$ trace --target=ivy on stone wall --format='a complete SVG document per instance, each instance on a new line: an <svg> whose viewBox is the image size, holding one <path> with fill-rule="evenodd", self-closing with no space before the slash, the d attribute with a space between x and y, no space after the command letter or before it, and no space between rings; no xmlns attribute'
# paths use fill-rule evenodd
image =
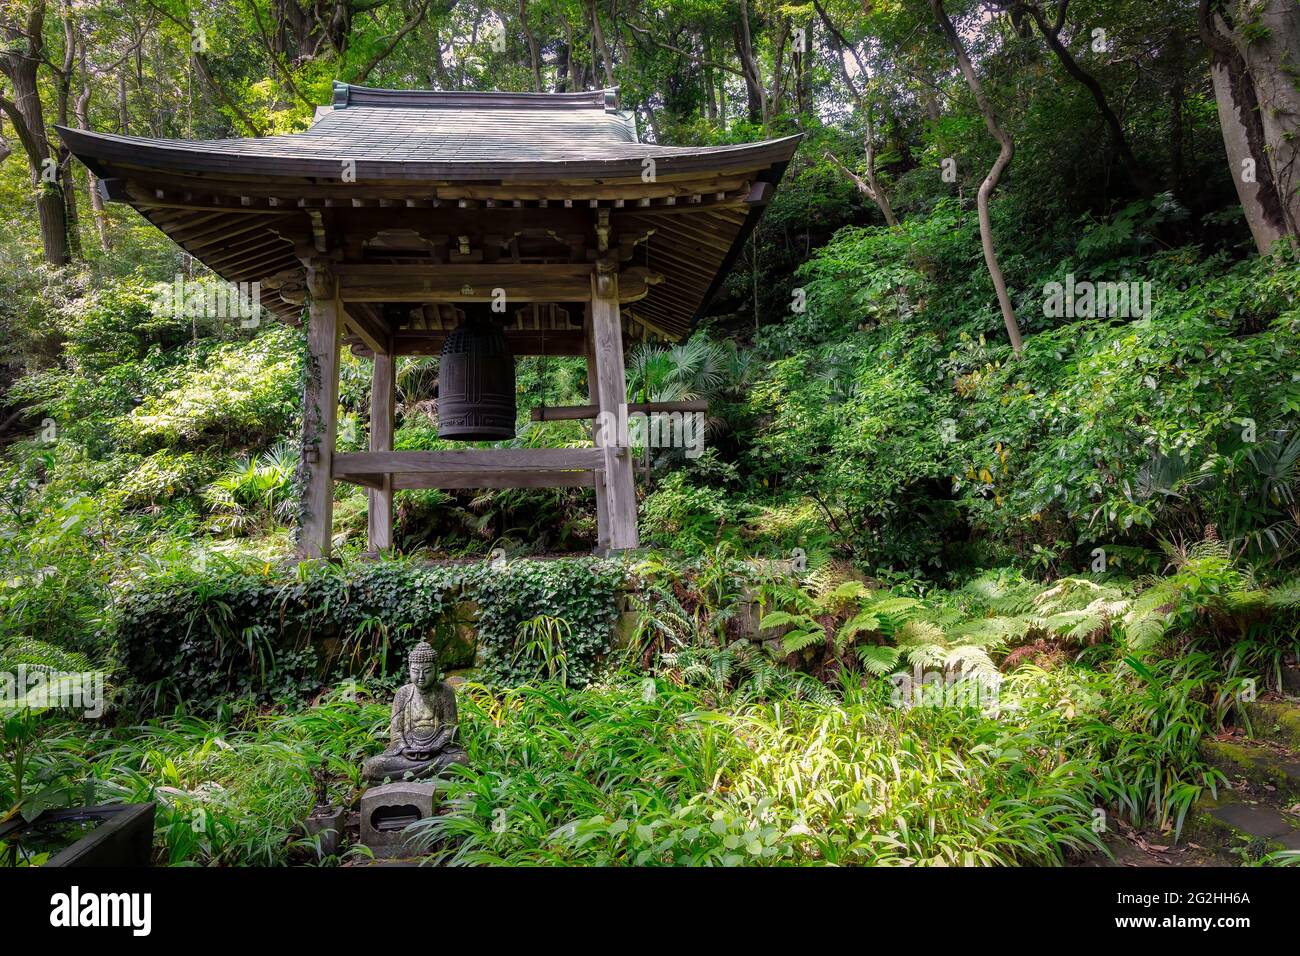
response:
<svg viewBox="0 0 1300 956"><path fill-rule="evenodd" d="M231 567L148 579L130 588L120 599L112 626L118 653L134 694L177 699L200 711L226 699L251 697L262 700L311 694L327 681L351 675L383 676L399 673L404 653L423 637L435 643L448 666L467 663L473 652L456 634L449 610L459 590L459 569L399 561L380 561L343 568L327 562L303 563L291 571L265 569L260 573Z"/></svg>
<svg viewBox="0 0 1300 956"><path fill-rule="evenodd" d="M514 685L537 678L542 661L527 648L522 632L527 623L543 616L560 622L567 683L583 687L595 678L598 666L609 649L618 612L618 595L625 582L626 571L618 561L590 558L537 561L517 561L478 565L466 572L466 592L480 605L477 619L478 661L484 680Z"/></svg>
<svg viewBox="0 0 1300 956"><path fill-rule="evenodd" d="M539 660L520 639L528 623L542 617L557 625L568 684L581 686L590 683L610 645L625 573L617 561L582 558L451 567L400 559L338 565L327 561L306 562L290 568L207 567L201 574L187 569L137 582L120 595L111 627L130 698L179 701L200 712L231 699L250 698L262 701L309 696L327 684L353 674L400 680L406 652L422 638L435 644L444 670L475 663L475 642L464 634L465 624L477 632L478 663L485 681L513 684L539 677ZM477 606L477 620L470 620L466 608Z"/></svg>

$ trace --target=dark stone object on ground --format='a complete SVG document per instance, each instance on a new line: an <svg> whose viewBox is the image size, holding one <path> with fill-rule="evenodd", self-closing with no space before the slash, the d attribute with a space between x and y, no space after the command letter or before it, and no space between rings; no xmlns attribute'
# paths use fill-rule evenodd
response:
<svg viewBox="0 0 1300 956"><path fill-rule="evenodd" d="M360 839L363 844L371 849L375 857L381 859L415 855L419 850L405 829L411 824L433 815L435 788L434 783L400 782L371 788L364 793L361 799Z"/></svg>
<svg viewBox="0 0 1300 956"><path fill-rule="evenodd" d="M304 822L304 829L309 837L319 837L319 853L321 857L338 856L346 830L348 813L345 808L334 806L322 806L318 805Z"/></svg>
<svg viewBox="0 0 1300 956"><path fill-rule="evenodd" d="M28 823L20 818L0 825L0 841L22 844L25 833L35 833L37 828L84 824L93 826L86 834L52 855L42 865L46 867L102 867L149 866L151 861L155 816L155 803L107 804L88 807L47 810Z"/></svg>

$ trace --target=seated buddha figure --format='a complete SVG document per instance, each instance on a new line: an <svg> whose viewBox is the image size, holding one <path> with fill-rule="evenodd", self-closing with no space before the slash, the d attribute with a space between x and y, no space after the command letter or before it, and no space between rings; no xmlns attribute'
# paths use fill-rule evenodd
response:
<svg viewBox="0 0 1300 956"><path fill-rule="evenodd" d="M398 689L393 702L389 733L389 746L381 754L367 759L362 766L365 780L381 783L385 780L419 780L434 777L452 763L467 764L467 754L457 741L458 728L455 695L451 687L438 679L436 652L427 642L421 641L413 650L409 658L410 681Z"/></svg>

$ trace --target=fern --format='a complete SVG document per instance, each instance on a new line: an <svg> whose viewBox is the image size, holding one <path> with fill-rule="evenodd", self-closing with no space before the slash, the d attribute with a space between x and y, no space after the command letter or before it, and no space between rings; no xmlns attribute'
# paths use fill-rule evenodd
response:
<svg viewBox="0 0 1300 956"><path fill-rule="evenodd" d="M896 634L896 640L901 645L921 644L926 645L943 645L946 641L946 636L942 628L932 622L921 619L914 619L906 622Z"/></svg>
<svg viewBox="0 0 1300 956"><path fill-rule="evenodd" d="M1300 606L1300 579L1291 579L1265 592L1264 597L1264 602L1268 607L1283 608L1292 608Z"/></svg>
<svg viewBox="0 0 1300 956"><path fill-rule="evenodd" d="M902 650L897 646L883 645L864 645L857 646L856 650L859 661L867 672L877 676L883 676L896 668Z"/></svg>
<svg viewBox="0 0 1300 956"><path fill-rule="evenodd" d="M1164 636L1171 622L1174 610L1179 604L1186 587L1176 579L1168 579L1147 589L1135 600L1123 619L1126 640L1130 649L1138 651L1149 650Z"/></svg>
<svg viewBox="0 0 1300 956"><path fill-rule="evenodd" d="M855 640L860 635L878 631L881 625L879 616L870 610L862 610L842 625L836 633L835 642L836 649L841 652Z"/></svg>
<svg viewBox="0 0 1300 956"><path fill-rule="evenodd" d="M792 625L804 629L808 629L809 624L816 625L807 615L790 613L785 611L773 611L763 616L759 624L760 630L766 630L788 625Z"/></svg>
<svg viewBox="0 0 1300 956"><path fill-rule="evenodd" d="M783 647L786 654L796 653L821 642L825 640L825 631L819 628L815 630L795 630L785 635L783 639Z"/></svg>
<svg viewBox="0 0 1300 956"><path fill-rule="evenodd" d="M21 665L32 671L37 670L70 672L84 672L93 669L90 661L85 655L65 649L38 639L26 637L15 637L0 643L0 670L12 670Z"/></svg>
<svg viewBox="0 0 1300 956"><path fill-rule="evenodd" d="M915 645L899 650L906 650L906 656L909 663L914 667L922 668L942 666L947 659L948 649L940 644L928 643Z"/></svg>
<svg viewBox="0 0 1300 956"><path fill-rule="evenodd" d="M898 632L910 619L910 612L920 606L921 602L912 598L890 596L876 601L871 604L870 609L880 620L880 630L887 635L892 635Z"/></svg>
<svg viewBox="0 0 1300 956"><path fill-rule="evenodd" d="M1011 642L1023 639L1031 628L1038 625L1037 619L1029 617L1012 617L995 616L965 621L948 629L947 633L950 640L959 640L964 643L981 646L986 648L999 647Z"/></svg>
<svg viewBox="0 0 1300 956"><path fill-rule="evenodd" d="M963 677L993 675L998 673L996 666L984 649L970 645L960 645L949 650L944 660L945 667L959 671Z"/></svg>

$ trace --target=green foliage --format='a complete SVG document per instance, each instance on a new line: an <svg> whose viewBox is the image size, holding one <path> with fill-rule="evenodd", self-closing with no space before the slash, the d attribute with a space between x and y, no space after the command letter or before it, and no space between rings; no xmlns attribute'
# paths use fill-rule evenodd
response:
<svg viewBox="0 0 1300 956"><path fill-rule="evenodd" d="M682 554L700 554L712 548L720 538L727 537L728 525L734 538L736 533L737 503L730 499L723 487L697 484L684 469L668 474L646 498L640 509L641 531L647 543L670 548Z"/></svg>
<svg viewBox="0 0 1300 956"><path fill-rule="evenodd" d="M562 650L564 679L572 686L585 686L595 678L600 661L609 650L614 622L618 612L617 595L625 579L625 569L618 562L595 559L567 559L550 561L490 562L470 567L465 576L467 592L478 605L477 630L480 668L493 680L512 685L533 680L546 673L556 674L556 653ZM544 638L538 643L539 628Z"/></svg>
<svg viewBox="0 0 1300 956"><path fill-rule="evenodd" d="M346 673L390 683L399 650L426 635L455 655L454 600L476 601L487 679L463 697L475 770L459 777L438 854L455 862L739 863L743 862L1054 863L1095 842L1086 824L1098 803L1176 831L1194 796L1216 782L1196 756L1197 738L1230 717L1243 684L1260 676L1275 690L1300 641L1294 568L1300 549L1300 380L1296 375L1300 260L1291 246L1251 259L1230 167L1217 147L1221 133L1192 4L1093 0L1070 9L1063 37L1103 22L1108 52L1071 46L1100 87L1079 84L1033 30L1014 30L1023 5L966 3L951 11L1017 157L991 203L993 238L1027 345L1011 357L982 249L972 197L996 150L924 2L761 5L704 0L609 4L379 3L303 30L267 30L279 14L265 4L91 3L49 15L35 103L50 123L67 82L85 81L91 123L178 139L301 131L336 78L372 85L581 90L616 82L644 137L667 145L744 143L797 131L805 137L762 221L735 256L693 338L630 350L629 400L709 399L708 450L700 459L652 447L640 518L645 542L673 551L639 562L629 646L616 657L637 672L602 685L624 569L610 562L527 562L454 571L407 561L285 568L302 381L302 334L273 322L261 329L160 309L154 282L217 281L130 209L90 207L86 170L66 166L72 265L41 265L31 166L18 136L0 166L0 552L0 666L124 666L130 704L223 712L234 697L291 704ZM110 798L156 799L166 862L279 863L310 852L292 836L321 756L347 782L384 719L382 706L332 697L307 710L208 722L183 717L112 729L6 726L41 785L27 793L63 794L73 769ZM590 491L503 489L454 494L432 489L398 494L398 545L448 555L585 549L596 533ZM884 706L884 677L940 665L967 675L1007 672L1009 710ZM1151 282L1153 309L1140 316L1068 317L1043 309L1049 283L1078 280ZM442 448L433 422L437 358L406 358L400 365L398 449ZM589 390L581 358L525 358L516 364L521 407L584 401ZM341 449L365 448L369 365L346 354L340 374ZM631 252L673 286L709 280L659 237ZM364 533L364 491L338 489L335 534L345 556ZM519 448L587 444L583 423L520 423ZM739 560L745 551L789 558L797 547L810 573L760 582ZM826 36L826 17L862 62L847 78L838 39L789 58L792 25ZM843 171L868 164L901 220L895 228ZM771 641L740 640L737 625L756 593ZM1097 109L1098 87L1116 108L1132 164ZM205 96L173 81L203 65ZM10 759L0 810L23 784ZM217 226L195 239L222 262ZM202 27L211 46L195 61L190 27ZM1260 40L1262 27L1243 20L1237 40ZM138 53L120 90L121 50ZM64 52L80 67L56 76ZM1088 573L1099 547L1107 573Z"/></svg>
<svg viewBox="0 0 1300 956"><path fill-rule="evenodd" d="M250 695L262 700L301 697L313 692L331 674L392 675L410 647L427 638L443 656L444 665L463 659L467 652L454 633L449 613L460 576L446 569L404 561L367 562L343 569L326 563L302 564L292 573L239 566L215 554L196 559L197 566L184 566L126 587L118 600L110 630L124 670L133 680L133 702L155 707L170 699L200 713L228 700Z"/></svg>
<svg viewBox="0 0 1300 956"><path fill-rule="evenodd" d="M1198 539L1206 526L1215 523L1234 548L1277 559L1288 554L1295 531L1286 500L1298 477L1290 444L1300 404L1288 357L1296 347L1295 291L1300 287L1300 271L1288 262L1259 260L1212 278L1188 266L1180 253L1154 258L1150 275L1155 287L1153 315L1122 325L1106 320L1079 320L1032 338L1022 361L981 371L972 360L954 356L955 386L973 399L957 413L959 441L953 449L970 463L953 469L955 485L976 520L998 530L1051 513L1064 515L1081 541L1138 540L1144 528Z"/></svg>
<svg viewBox="0 0 1300 956"><path fill-rule="evenodd" d="M282 443L263 453L256 460L242 459L205 489L204 495L212 511L211 523L219 530L245 534L254 529L275 522L288 523L294 515L296 507L294 478L298 465L298 451L292 445Z"/></svg>
<svg viewBox="0 0 1300 956"><path fill-rule="evenodd" d="M248 343L220 347L171 372L162 390L147 397L118 427L123 443L144 449L179 444L220 444L229 447L258 448L283 433L299 413L298 333L277 324Z"/></svg>
<svg viewBox="0 0 1300 956"><path fill-rule="evenodd" d="M562 685L567 684L568 645L572 637L572 628L566 620L546 614L540 614L520 625L510 663L512 667L519 667L521 659L536 667L536 676L550 680L557 680Z"/></svg>
<svg viewBox="0 0 1300 956"><path fill-rule="evenodd" d="M1128 546L1153 548L1162 537L1197 540L1214 524L1236 554L1281 564L1300 543L1292 505L1300 475L1300 398L1288 358L1297 350L1295 304L1300 277L1294 254L1282 246L1274 257L1233 264L1186 249L1139 253L1170 214L1168 196L1126 206L1114 219L1090 223L1072 258L1054 263L1040 258L1023 280L1027 305L1042 314L1048 283L1067 280L1150 282L1151 310L1132 319L1036 316L1023 356L1014 361L990 337L995 324L969 259L978 252L971 213L948 202L896 229L844 229L805 265L808 309L766 333L759 346L776 358L751 395L752 414L760 424L747 457L750 473L816 502L841 547L874 566L935 576L976 563L981 553L1046 558L1042 571L1064 572L1096 541L1116 552Z"/></svg>
<svg viewBox="0 0 1300 956"><path fill-rule="evenodd" d="M0 640L0 672L11 673L19 666L71 673L92 670L92 664L85 655L36 639L15 637Z"/></svg>
<svg viewBox="0 0 1300 956"><path fill-rule="evenodd" d="M57 762L50 759L52 748L50 738L55 728L42 708L15 708L4 706L0 708L0 809L0 819L8 820L20 814L24 820L31 821L46 809L67 806L77 798L77 788ZM17 847L0 842L0 866L18 865Z"/></svg>
<svg viewBox="0 0 1300 956"><path fill-rule="evenodd" d="M1040 693L1033 681L1015 689L1020 708L1011 719L994 719L952 709L894 710L874 691L855 693L836 706L791 697L765 704L736 701L711 710L697 692L630 676L575 692L549 686L522 688L499 695L471 686L461 700L471 767L449 784L450 812L421 825L429 838L446 838L436 849L438 860L461 864L730 865L824 863L876 865L1054 863L1098 844L1090 824L1101 752L1083 730L1096 717L1065 713L1051 689Z"/></svg>
<svg viewBox="0 0 1300 956"><path fill-rule="evenodd" d="M182 715L85 735L84 727L49 741L48 748L70 776L82 782L100 800L156 803L156 862L166 865L262 865L321 861L311 842L300 835L299 823L312 808L315 785L312 772L322 766L344 781L332 787L331 798L343 804L355 793L359 764L387 727L388 706L370 699L365 689L351 688L327 695L309 709L289 714L240 714L232 723Z"/></svg>

